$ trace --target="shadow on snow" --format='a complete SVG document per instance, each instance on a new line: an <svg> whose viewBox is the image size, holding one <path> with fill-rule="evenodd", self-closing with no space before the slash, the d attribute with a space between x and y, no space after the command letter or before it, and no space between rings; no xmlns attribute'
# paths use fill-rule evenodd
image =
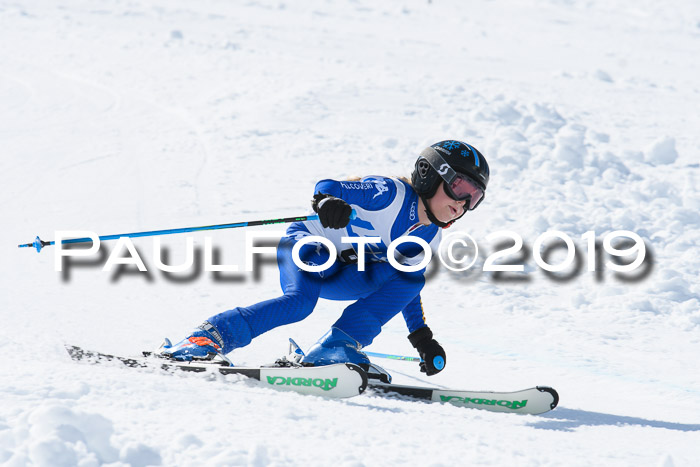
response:
<svg viewBox="0 0 700 467"><path fill-rule="evenodd" d="M623 416L582 410L568 409L559 407L552 412L540 415L538 417L550 419L528 424L535 428L552 430L571 431L582 426L615 426L632 425L667 429L687 432L696 431L700 431L700 424L689 424L651 420L635 417Z"/></svg>

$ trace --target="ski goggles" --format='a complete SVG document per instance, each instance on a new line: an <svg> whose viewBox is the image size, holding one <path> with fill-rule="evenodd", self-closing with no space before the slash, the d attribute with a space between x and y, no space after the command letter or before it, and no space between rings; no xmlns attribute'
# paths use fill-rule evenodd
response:
<svg viewBox="0 0 700 467"><path fill-rule="evenodd" d="M441 177L444 181L444 190L449 197L455 200L461 200L468 201L464 207L465 211L475 209L483 200L485 196L485 192L476 181L464 174L454 170L436 150L431 147L423 151L421 155L429 164Z"/></svg>
<svg viewBox="0 0 700 467"><path fill-rule="evenodd" d="M466 201L465 206L465 210L472 210L476 208L484 198L485 194L483 190L470 178L460 173L455 173L455 175L449 182L445 179L444 188L447 195L454 200L462 201Z"/></svg>

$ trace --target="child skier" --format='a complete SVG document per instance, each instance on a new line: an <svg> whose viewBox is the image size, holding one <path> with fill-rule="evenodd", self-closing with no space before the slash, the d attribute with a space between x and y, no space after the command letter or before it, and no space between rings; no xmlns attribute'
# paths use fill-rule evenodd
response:
<svg viewBox="0 0 700 467"><path fill-rule="evenodd" d="M283 296L245 307L238 307L210 317L186 338L173 346L167 338L159 352L161 356L177 360L208 360L249 344L252 339L273 328L302 320L312 312L319 297L332 300L357 300L343 311L341 316L301 360L303 364L320 365L344 362L368 365L370 360L360 349L370 344L389 320L401 311L409 331L408 339L421 357L420 370L431 376L441 371L447 362L445 352L425 322L420 295L424 283L423 270L411 273L399 271L387 262L387 245L401 236L420 237L436 251L441 238L441 228L447 228L469 210L475 209L483 199L489 178L489 167L483 155L474 147L459 141L442 141L423 150L416 162L410 183L400 179L377 176L366 177L359 181L323 180L316 184L312 207L319 220L292 223L278 245L277 258ZM305 272L292 261L292 249L297 241L311 235L325 237L335 245L339 258L324 272ZM308 243L300 247L299 257L306 265L323 265L330 259L329 250L320 243ZM398 262L405 265L418 265L424 257L422 246L407 241L396 248ZM358 255L351 243L341 243L341 237L381 237L381 243L367 244L365 248L365 271L359 271ZM357 217L350 220L353 209Z"/></svg>

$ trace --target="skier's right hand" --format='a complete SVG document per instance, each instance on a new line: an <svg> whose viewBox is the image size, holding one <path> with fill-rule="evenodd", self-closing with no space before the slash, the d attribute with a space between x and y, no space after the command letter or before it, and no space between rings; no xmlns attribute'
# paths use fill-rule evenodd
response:
<svg viewBox="0 0 700 467"><path fill-rule="evenodd" d="M408 338L414 348L416 348L420 356L423 360L420 364L420 371L426 373L426 375L431 376L436 374L443 370L446 364L446 354L442 347L433 337L432 331L427 326L419 329L411 333Z"/></svg>
<svg viewBox="0 0 700 467"><path fill-rule="evenodd" d="M352 209L350 205L342 199L334 197L328 194L317 193L314 197L312 203L313 210L318 214L319 220L324 228L340 229L347 226L350 220Z"/></svg>

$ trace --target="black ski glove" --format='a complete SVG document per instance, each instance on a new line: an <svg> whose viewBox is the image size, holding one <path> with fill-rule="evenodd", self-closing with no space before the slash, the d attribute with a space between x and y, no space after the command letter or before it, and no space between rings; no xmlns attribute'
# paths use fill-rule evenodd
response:
<svg viewBox="0 0 700 467"><path fill-rule="evenodd" d="M352 209L348 203L341 199L327 194L317 193L312 200L312 209L316 212L323 227L326 228L338 229L346 227L350 220Z"/></svg>
<svg viewBox="0 0 700 467"><path fill-rule="evenodd" d="M440 345L433 337L432 331L426 326L411 333L408 338L414 348L416 348L420 356L424 360L420 364L421 372L425 372L429 376L434 375L443 370L446 364L446 355L444 349Z"/></svg>

